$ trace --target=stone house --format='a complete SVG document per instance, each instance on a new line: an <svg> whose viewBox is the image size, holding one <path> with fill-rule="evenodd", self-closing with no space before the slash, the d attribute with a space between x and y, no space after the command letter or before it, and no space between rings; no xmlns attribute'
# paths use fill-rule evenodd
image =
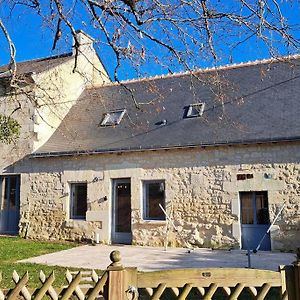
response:
<svg viewBox="0 0 300 300"><path fill-rule="evenodd" d="M75 58L75 52L58 56L17 63L18 89L12 89L9 85L11 74L6 65L0 68L0 113L15 118L21 126L20 137L15 143L9 145L0 142L0 233L15 233L19 231L20 205L20 187L22 180L19 172L14 170L16 163L36 150L47 141L57 128L69 110L81 94L84 89L95 84L100 85L110 81L106 72L93 47L93 40L83 32L79 31L77 33L80 44L77 58ZM77 68L74 72L75 59L77 59Z"/></svg>
<svg viewBox="0 0 300 300"><path fill-rule="evenodd" d="M19 231L22 236L35 239L68 240L99 240L104 243L118 243L157 246L167 243L173 246L188 244L201 247L218 247L255 248L281 208L285 205L270 233L263 241L261 249L274 249L291 250L299 246L300 234L300 150L299 58L256 62L186 73L130 81L119 84L108 82L86 86L81 94L46 141L23 159L2 171L20 176L21 186L19 216ZM174 222L177 232L172 229L165 215L164 210Z"/></svg>

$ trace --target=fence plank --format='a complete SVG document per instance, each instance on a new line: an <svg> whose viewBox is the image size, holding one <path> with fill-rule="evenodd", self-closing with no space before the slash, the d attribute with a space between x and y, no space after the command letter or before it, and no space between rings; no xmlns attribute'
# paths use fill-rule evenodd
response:
<svg viewBox="0 0 300 300"><path fill-rule="evenodd" d="M82 291L79 286L76 286L74 291L79 300L84 300L85 296L83 292ZM66 272L66 278L69 284L71 283L73 279L72 275L68 269Z"/></svg>
<svg viewBox="0 0 300 300"><path fill-rule="evenodd" d="M231 295L231 289L228 287L223 287L223 289L228 297L229 296Z"/></svg>
<svg viewBox="0 0 300 300"><path fill-rule="evenodd" d="M230 300L237 300L239 295L240 295L243 290L245 286L244 284L240 283L239 282L235 288L232 294L229 299Z"/></svg>
<svg viewBox="0 0 300 300"><path fill-rule="evenodd" d="M48 288L48 292L51 299L54 300L58 300L58 294L51 285ZM46 276L43 271L40 271L40 273L39 278L43 285L46 281ZM51 276L53 272L53 276L55 280L54 272L53 270L50 276Z"/></svg>
<svg viewBox="0 0 300 300"><path fill-rule="evenodd" d="M205 294L205 289L202 287L196 287L196 288L199 292L201 295L202 296L206 295Z"/></svg>
<svg viewBox="0 0 300 300"><path fill-rule="evenodd" d="M209 288L204 297L203 300L212 300L212 298L218 287L218 284L216 283L212 283Z"/></svg>
<svg viewBox="0 0 300 300"><path fill-rule="evenodd" d="M81 272L78 272L78 273L69 285L67 289L63 292L63 294L61 298L61 300L65 300L69 299L75 290L78 285L80 284L81 278L82 277Z"/></svg>
<svg viewBox="0 0 300 300"><path fill-rule="evenodd" d="M95 286L92 291L87 298L87 300L93 300L97 297L101 291L103 293L104 286L106 283L108 278L108 274L106 271L99 280L99 277L98 280ZM92 277L95 278L95 277L96 276Z"/></svg>
<svg viewBox="0 0 300 300"><path fill-rule="evenodd" d="M166 282L168 287L183 287L186 282L193 282L194 286L208 287L217 280L219 286L234 287L239 283L243 283L246 286L261 286L265 283L268 283L275 287L281 287L281 283L282 281L280 273L275 271L251 269L231 268L209 268L205 269L183 269L159 271L140 273L138 275L138 288L157 287L162 282Z"/></svg>
<svg viewBox="0 0 300 300"><path fill-rule="evenodd" d="M255 287L251 286L249 287L247 287L249 291L253 297L256 297L258 293L257 294L257 289Z"/></svg>
<svg viewBox="0 0 300 300"><path fill-rule="evenodd" d="M173 287L169 289L171 289L171 290L175 296L176 297L180 296L179 295L179 289L175 287Z"/></svg>
<svg viewBox="0 0 300 300"><path fill-rule="evenodd" d="M166 287L166 284L164 283L160 283L154 293L151 299L154 300L159 300L160 297L163 293Z"/></svg>
<svg viewBox="0 0 300 300"><path fill-rule="evenodd" d="M12 300L17 299L22 289L23 288L24 288L28 281L29 277L28 272L26 272L23 276L21 280L17 280L17 278L19 277L15 276L14 280L18 281L17 282L16 286L12 289L7 297L8 300Z"/></svg>
<svg viewBox="0 0 300 300"><path fill-rule="evenodd" d="M151 288L145 288L145 290L149 296L152 296L153 294L153 289Z"/></svg>
<svg viewBox="0 0 300 300"><path fill-rule="evenodd" d="M24 285L21 290L21 293L25 299L25 300L29 300L31 299L31 295L28 290L26 286ZM17 272L14 269L13 274L13 281L17 284L19 282L20 278ZM29 277L28 278L29 280Z"/></svg>
<svg viewBox="0 0 300 300"><path fill-rule="evenodd" d="M193 286L192 284L186 284L184 287L184 288L178 299L179 300L185 300L188 295L190 292Z"/></svg>
<svg viewBox="0 0 300 300"><path fill-rule="evenodd" d="M43 284L43 285L35 296L34 299L37 300L41 300L46 293L48 291L55 279L54 273L53 271L50 275Z"/></svg>
<svg viewBox="0 0 300 300"><path fill-rule="evenodd" d="M257 297L255 298L258 300L264 300L271 287L271 285L267 283L265 283L262 287L262 288Z"/></svg>

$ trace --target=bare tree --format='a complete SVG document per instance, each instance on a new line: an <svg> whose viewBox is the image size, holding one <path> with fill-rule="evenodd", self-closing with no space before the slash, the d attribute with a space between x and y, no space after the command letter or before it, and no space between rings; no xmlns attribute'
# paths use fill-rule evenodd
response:
<svg viewBox="0 0 300 300"><path fill-rule="evenodd" d="M106 48L110 55L110 59L113 63L113 75L115 82L124 77L124 69L130 66L137 77L146 75L153 66L159 66L163 73L171 73L185 70L190 71L200 67L216 65L235 61L235 56L249 45L256 43L258 48L264 48L269 52L269 56L276 56L299 53L300 39L299 32L300 26L295 17L300 11L298 0L232 0L228 1L196 0L77 0L70 1L56 0L43 1L39 0L1 0L0 5L5 5L8 15L18 7L33 12L42 19L44 23L52 29L53 45L53 50L65 39L71 35L74 40L75 52L77 57L79 42L76 36L76 29L82 29L92 35L101 49ZM16 64L15 55L16 49L4 22L0 18L0 29L6 39L10 52L9 68L11 75L11 85L16 85Z"/></svg>
<svg viewBox="0 0 300 300"><path fill-rule="evenodd" d="M84 30L91 33L99 44L109 46L114 53L115 65L114 80L119 78L118 71L122 64L130 64L139 72L144 72L150 64L159 64L170 72L182 70L189 70L203 66L203 62L209 61L215 64L226 59L234 59L234 53L247 42L257 42L262 47L266 47L272 56L298 52L300 44L299 33L300 26L292 17L300 13L299 1L257 0L214 1L210 0L174 0L170 1L158 0L81 0L73 1L51 0L46 1L34 0L6 0L2 2L10 6L6 13L11 13L18 5L34 11L38 15L53 29L53 49L69 31L75 40L75 49L78 44L75 32L79 25ZM11 39L4 25L0 19L0 27L4 34L10 48L12 69L14 64L15 50Z"/></svg>

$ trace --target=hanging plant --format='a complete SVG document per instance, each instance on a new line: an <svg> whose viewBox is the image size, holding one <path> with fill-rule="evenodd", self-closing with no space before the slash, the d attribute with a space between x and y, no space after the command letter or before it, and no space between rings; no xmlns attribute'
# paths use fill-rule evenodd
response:
<svg viewBox="0 0 300 300"><path fill-rule="evenodd" d="M7 116L0 114L0 141L1 143L10 144L18 139L20 135L20 131L21 127L19 123L16 120L9 116Z"/></svg>

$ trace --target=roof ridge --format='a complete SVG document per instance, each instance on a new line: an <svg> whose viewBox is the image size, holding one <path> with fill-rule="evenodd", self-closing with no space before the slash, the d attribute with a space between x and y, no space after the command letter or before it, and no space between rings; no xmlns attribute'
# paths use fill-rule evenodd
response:
<svg viewBox="0 0 300 300"><path fill-rule="evenodd" d="M16 63L17 65L23 63L21 64L26 63L40 61L44 61L49 60L62 58L72 56L72 52L69 52L65 53L56 55L43 57L39 58L29 59L30 60L17 61ZM8 65L9 64L3 64L5 65L1 65L0 67L4 67Z"/></svg>
<svg viewBox="0 0 300 300"><path fill-rule="evenodd" d="M17 64L19 63L23 63L35 61L42 61L56 59L72 56L73 54L72 52L69 52L65 53L56 55L43 57L39 58L37 58L30 60L26 60L17 62Z"/></svg>
<svg viewBox="0 0 300 300"><path fill-rule="evenodd" d="M259 60L260 59L243 62L227 64L213 67L200 68L194 69L196 70L178 72L151 76L139 78L130 79L126 80L122 80L118 82L110 82L104 85L94 85L90 87L90 89L102 87L113 86L130 83L141 82L149 80L150 81L158 79L173 78L184 76L189 74L202 73L221 70L227 70L242 67L252 66L269 63L282 61L292 59L300 58L300 54L293 54L295 55L281 56L268 58Z"/></svg>

